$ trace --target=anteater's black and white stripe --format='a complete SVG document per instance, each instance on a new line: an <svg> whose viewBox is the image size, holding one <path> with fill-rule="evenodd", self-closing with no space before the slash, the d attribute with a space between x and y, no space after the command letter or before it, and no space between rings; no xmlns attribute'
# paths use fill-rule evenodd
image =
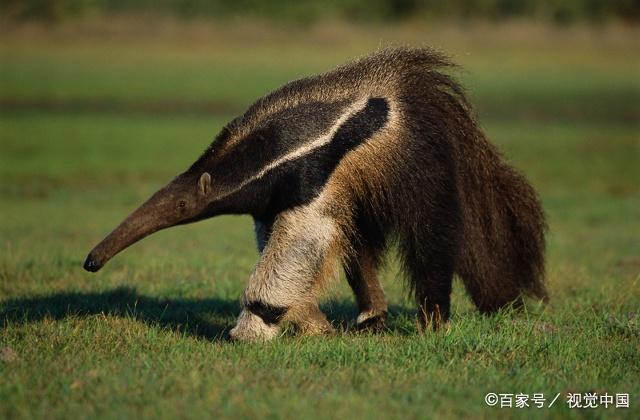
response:
<svg viewBox="0 0 640 420"><path fill-rule="evenodd" d="M359 305L358 325L377 328L383 325L388 305L376 274L382 254L393 240L397 243L412 292L416 299L422 324L436 326L449 318L452 277L458 273L478 308L485 313L519 301L525 293L544 298L544 216L536 193L521 175L507 165L476 124L459 84L441 70L451 66L447 58L429 49L393 49L380 52L320 75L294 81L257 101L247 112L227 125L201 157L188 170L155 195L91 252L87 262L89 270L100 266L123 248L155 230L220 214L249 214L254 217L260 258L243 296L243 311L231 335L238 339L267 339L276 336L283 321L290 320L306 333L319 333L332 328L316 305L321 288L343 265Z"/></svg>

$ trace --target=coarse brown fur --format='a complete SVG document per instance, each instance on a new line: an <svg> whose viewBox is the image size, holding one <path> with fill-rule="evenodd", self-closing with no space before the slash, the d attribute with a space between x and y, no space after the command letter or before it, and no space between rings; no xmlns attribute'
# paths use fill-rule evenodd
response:
<svg viewBox="0 0 640 420"><path fill-rule="evenodd" d="M314 333L331 330L316 302L323 283L334 276L336 264L343 264L360 309L359 327L381 328L387 313L387 303L376 273L383 255L391 243L397 243L409 284L417 303L422 325L437 327L449 318L452 277L457 273L480 312L491 312L510 304L518 304L525 294L547 299L544 281L544 215L537 194L520 173L510 167L480 129L460 85L445 72L453 66L444 55L429 49L387 49L320 75L293 81L254 103L247 112L230 123L192 167L157 194L118 229L91 253L85 266L97 270L110 257L144 235L170 225L192 222L219 214L249 214L254 216L261 258L243 296L244 310L232 334L241 339L272 338L282 320L292 320L304 331ZM175 220L154 221L161 208L169 198L188 202ZM128 226L135 226L135 234L127 236ZM189 193L200 198L190 201Z"/></svg>

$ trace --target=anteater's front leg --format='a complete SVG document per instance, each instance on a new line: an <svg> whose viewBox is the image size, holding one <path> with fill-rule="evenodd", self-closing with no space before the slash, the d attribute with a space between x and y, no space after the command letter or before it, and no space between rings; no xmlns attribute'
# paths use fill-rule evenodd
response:
<svg viewBox="0 0 640 420"><path fill-rule="evenodd" d="M236 326L230 332L231 338L239 340L268 340L278 335L283 321L290 321L297 325L302 332L314 334L331 330L331 326L317 306L317 295L325 281L336 273L338 255L340 247L340 236L338 227L333 218L323 215L314 204L281 213L274 222L268 242L250 279L242 300L243 309Z"/></svg>

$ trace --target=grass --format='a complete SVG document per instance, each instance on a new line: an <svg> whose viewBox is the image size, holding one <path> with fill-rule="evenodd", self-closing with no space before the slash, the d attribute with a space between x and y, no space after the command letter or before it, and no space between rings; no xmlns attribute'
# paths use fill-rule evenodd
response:
<svg viewBox="0 0 640 420"><path fill-rule="evenodd" d="M637 43L623 37L589 44L581 34L532 35L521 49L507 39L489 47L483 41L494 36L481 31L448 37L446 33L384 32L384 40L418 42L433 35L436 44L456 54L467 70L461 75L469 87L487 133L540 191L549 220L548 278L552 301L544 307L532 302L523 313L506 310L491 317L477 314L458 283L454 284L454 319L448 331L418 335L412 305L406 298L392 258L382 277L392 305L388 329L383 335L358 335L347 331L357 310L342 278L329 287L323 307L340 332L337 336L309 338L288 335L267 344L230 344L223 339L239 311L238 299L257 258L248 217L224 217L155 234L116 258L96 276L80 269L85 253L130 210L195 159L234 110L295 75L323 69L376 47L368 30L347 34L351 43L322 43L312 36L284 44L276 34L263 40L194 38L188 42L140 37L49 38L38 34L2 34L0 92L0 418L51 417L315 417L319 418L438 417L633 417L640 402L640 276L640 168L638 58ZM491 409L483 403L486 392L563 395L551 409ZM564 402L567 392L630 393L631 409L569 410ZM207 102L224 104L213 114Z"/></svg>

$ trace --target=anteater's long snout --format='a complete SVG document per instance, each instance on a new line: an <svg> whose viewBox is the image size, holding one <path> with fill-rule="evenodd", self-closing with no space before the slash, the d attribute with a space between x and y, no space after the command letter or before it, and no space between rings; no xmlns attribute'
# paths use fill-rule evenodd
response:
<svg viewBox="0 0 640 420"><path fill-rule="evenodd" d="M122 235L123 231L127 232L127 229L122 226L121 225L91 250L87 256L84 263L83 268L90 272L96 272L102 268L111 258L134 242L138 240L141 235L132 234Z"/></svg>
<svg viewBox="0 0 640 420"><path fill-rule="evenodd" d="M137 211L128 218L89 252L83 265L84 269L90 272L96 272L102 268L106 263L116 255L134 243L165 226L152 219L142 217L141 212Z"/></svg>
<svg viewBox="0 0 640 420"><path fill-rule="evenodd" d="M169 223L164 223L152 217L148 217L148 213L146 208L141 208L131 215L102 241L92 249L87 256L83 266L85 270L92 272L96 272L102 268L106 263L116 255L133 244L152 233L163 228L168 227Z"/></svg>
<svg viewBox="0 0 640 420"><path fill-rule="evenodd" d="M85 270L92 272L96 272L102 268L106 263L116 255L131 245L137 242L143 238L159 230L176 224L176 220L172 220L165 216L170 210L170 201L165 198L166 194L161 190L153 196L125 219L122 223L98 244L95 246L87 256L83 266Z"/></svg>
<svg viewBox="0 0 640 420"><path fill-rule="evenodd" d="M83 267L86 270L90 272L96 272L101 268L103 264L92 255L92 253L89 253L86 258Z"/></svg>

